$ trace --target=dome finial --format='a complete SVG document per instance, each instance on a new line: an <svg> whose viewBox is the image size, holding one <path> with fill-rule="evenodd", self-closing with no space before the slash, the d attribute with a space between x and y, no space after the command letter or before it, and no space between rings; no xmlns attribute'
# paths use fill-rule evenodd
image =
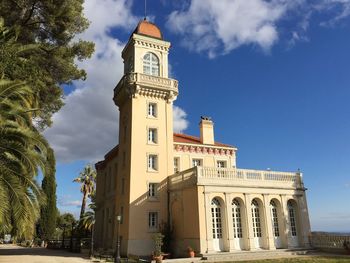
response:
<svg viewBox="0 0 350 263"><path fill-rule="evenodd" d="M147 9L147 0L144 0L144 20L147 20L147 11L146 13Z"/></svg>

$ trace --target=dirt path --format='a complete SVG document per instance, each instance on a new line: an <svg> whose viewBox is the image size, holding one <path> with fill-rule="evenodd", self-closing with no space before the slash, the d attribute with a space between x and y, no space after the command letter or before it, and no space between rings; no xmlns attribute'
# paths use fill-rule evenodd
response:
<svg viewBox="0 0 350 263"><path fill-rule="evenodd" d="M82 255L59 250L54 250L42 248L24 248L14 245L0 245L0 263L85 263L92 262L88 259L84 259Z"/></svg>

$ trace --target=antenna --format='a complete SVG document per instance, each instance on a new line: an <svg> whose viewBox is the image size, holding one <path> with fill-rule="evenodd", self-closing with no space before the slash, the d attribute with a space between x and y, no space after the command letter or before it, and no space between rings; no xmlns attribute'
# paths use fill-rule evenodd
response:
<svg viewBox="0 0 350 263"><path fill-rule="evenodd" d="M147 9L147 0L144 0L144 20L147 20L147 15L146 17L147 13L146 11Z"/></svg>

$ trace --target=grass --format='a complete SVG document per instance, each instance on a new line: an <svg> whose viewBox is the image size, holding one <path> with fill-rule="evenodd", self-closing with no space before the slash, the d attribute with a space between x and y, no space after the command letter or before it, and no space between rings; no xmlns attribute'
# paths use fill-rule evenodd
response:
<svg viewBox="0 0 350 263"><path fill-rule="evenodd" d="M318 262L325 263L343 263L348 262L350 263L350 257L306 257L302 258L294 258L274 259L259 260L245 261L238 261L241 263L320 263ZM234 263L232 262L221 262L224 263Z"/></svg>

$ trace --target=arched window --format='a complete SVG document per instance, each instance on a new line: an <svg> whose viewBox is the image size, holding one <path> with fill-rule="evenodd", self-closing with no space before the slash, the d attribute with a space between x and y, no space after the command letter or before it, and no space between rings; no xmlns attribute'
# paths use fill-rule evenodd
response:
<svg viewBox="0 0 350 263"><path fill-rule="evenodd" d="M293 236L297 236L296 222L295 209L293 204L291 200L290 199L287 203L289 215L291 231L291 235Z"/></svg>
<svg viewBox="0 0 350 263"><path fill-rule="evenodd" d="M237 199L233 199L232 202L232 212L233 224L233 228L234 238L242 238L242 226L241 213L241 209L239 201Z"/></svg>
<svg viewBox="0 0 350 263"><path fill-rule="evenodd" d="M279 232L278 217L277 211L277 207L274 201L272 199L270 203L271 216L273 228L274 232L273 232L275 237L279 237L280 236Z"/></svg>
<svg viewBox="0 0 350 263"><path fill-rule="evenodd" d="M261 227L260 216L259 207L258 202L254 199L251 204L252 219L253 223L253 231L254 237L262 237Z"/></svg>
<svg viewBox="0 0 350 263"><path fill-rule="evenodd" d="M149 52L145 54L143 58L143 73L150 75L157 76L159 76L159 60L157 56L153 53Z"/></svg>
<svg viewBox="0 0 350 263"><path fill-rule="evenodd" d="M221 211L221 206L220 202L217 198L213 198L211 204L212 222L213 239L218 239L222 238L222 230Z"/></svg>

